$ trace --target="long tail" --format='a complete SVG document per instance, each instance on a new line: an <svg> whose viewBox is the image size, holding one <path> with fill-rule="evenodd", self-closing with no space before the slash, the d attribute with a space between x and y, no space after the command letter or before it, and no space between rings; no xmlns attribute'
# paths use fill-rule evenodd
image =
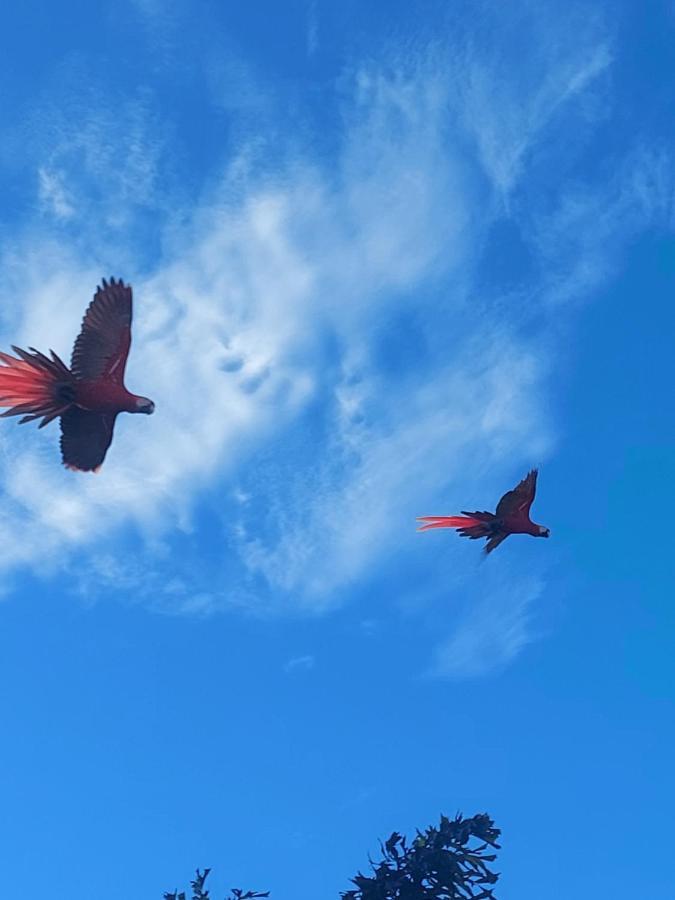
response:
<svg viewBox="0 0 675 900"><path fill-rule="evenodd" d="M463 515L461 516L427 516L417 517L418 521L426 523L418 528L418 531L425 531L440 528L450 528L465 529L483 525L479 519Z"/></svg>
<svg viewBox="0 0 675 900"><path fill-rule="evenodd" d="M28 352L17 347L11 346L17 357L0 352L0 406L11 407L0 415L4 417L22 415L19 424L42 418L39 428L43 427L70 407L74 398L73 377L69 369L52 350L50 358L31 347Z"/></svg>
<svg viewBox="0 0 675 900"><path fill-rule="evenodd" d="M427 523L418 528L418 531L425 531L438 528L456 528L461 536L465 536L474 539L491 536L494 530L493 523L495 519L494 514L487 512L474 512L470 513L463 511L462 515L458 516L432 517L433 516L418 517L418 521Z"/></svg>

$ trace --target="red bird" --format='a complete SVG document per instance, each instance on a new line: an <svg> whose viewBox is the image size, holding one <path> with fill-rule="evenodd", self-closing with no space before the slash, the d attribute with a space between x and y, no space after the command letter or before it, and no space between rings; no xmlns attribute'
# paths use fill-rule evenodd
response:
<svg viewBox="0 0 675 900"><path fill-rule="evenodd" d="M67 469L83 471L98 471L111 444L116 416L121 412L152 414L155 404L147 398L132 394L124 387L124 373L131 342L132 288L111 277L109 285L104 278L85 314L80 333L74 344L70 370L52 350L50 358L31 347L28 352L14 346L15 357L0 351L0 406L12 407L1 416L22 415L19 424L41 418L40 428L60 416L62 460Z"/></svg>
<svg viewBox="0 0 675 900"><path fill-rule="evenodd" d="M439 528L456 528L459 534L474 539L485 537L488 540L484 549L487 555L511 534L527 534L537 537L550 537L550 531L547 527L533 523L530 519L529 512L535 496L538 471L534 469L512 490L506 493L498 503L495 514L488 512L462 512L462 516L440 517L418 517L418 521L427 523L417 530L424 531Z"/></svg>

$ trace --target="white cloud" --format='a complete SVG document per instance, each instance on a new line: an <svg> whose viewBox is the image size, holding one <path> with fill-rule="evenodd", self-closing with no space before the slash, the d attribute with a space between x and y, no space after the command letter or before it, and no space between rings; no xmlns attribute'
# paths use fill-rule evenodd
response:
<svg viewBox="0 0 675 900"><path fill-rule="evenodd" d="M38 169L39 186L38 191L39 198L48 212L52 213L57 219L70 219L74 214L74 209L63 183L62 173L42 167Z"/></svg>
<svg viewBox="0 0 675 900"><path fill-rule="evenodd" d="M317 0L310 0L307 15L307 54L309 58L315 56L319 48L319 24L318 5Z"/></svg>
<svg viewBox="0 0 675 900"><path fill-rule="evenodd" d="M425 129L419 144L425 158L434 153L435 170L421 170L389 198L383 196L386 177L396 177L394 156L376 173L371 164L359 163L354 143L365 135L352 133L347 143L344 184L333 190L312 167L300 167L276 186L250 184L239 202L226 204L217 195L195 215L192 225L175 240L176 252L150 280L133 279L137 298L134 339L127 380L131 387L156 399L157 413L151 420L122 419L101 477L74 480L70 473L54 471L54 459L30 449L31 444L56 441L48 432L21 442L21 454L5 468L15 518L27 518L50 535L45 547L91 542L127 520L152 529L175 523L196 492L234 467L248 449L290 420L313 394L321 364L320 340L327 329L349 334L366 323L387 300L386 290L400 289L425 273L449 235L438 232L447 204L431 192L431 183L443 179L442 159L433 146L437 136ZM4 295L21 294L23 301L5 339L53 347L66 357L81 313L99 276L59 254L59 247L29 246L15 253L5 271ZM392 103L376 99L360 120L373 119L373 141L380 146L382 107ZM403 133L398 143L405 172L414 137ZM5 543L5 560L10 561L14 542ZM372 148L364 146L364 154L374 162ZM407 206L415 217L401 215Z"/></svg>
<svg viewBox="0 0 675 900"><path fill-rule="evenodd" d="M278 485L285 502L277 503L283 522L279 535L268 542L258 536L255 515L250 530L241 532L241 554L251 569L262 573L273 588L292 593L296 601L313 606L339 602L338 588L350 583L391 553L400 554L414 541L414 517L428 511L448 484L463 482L466 490L477 473L483 476L490 467L497 472L505 459L542 457L548 447L544 412L537 402L536 387L541 374L535 359L521 352L504 335L493 345L483 348L483 359L457 358L449 369L436 372L432 381L389 398L379 385L375 399L385 413L385 421L369 426L351 424L359 401L350 397L347 385L339 385L338 404L347 408L341 438L333 453L349 452L349 459L336 476L331 467L335 457L330 453L309 486L300 482L295 492L288 492L288 479L281 478Z"/></svg>
<svg viewBox="0 0 675 900"><path fill-rule="evenodd" d="M569 155L573 154L579 131L585 130L588 105L593 99L593 89L605 94L598 78L608 71L612 59L611 38L600 14L589 14L588 6L571 4L559 12L547 4L525 2L501 8L492 7L490 16L475 17L462 49L456 55L454 104L468 133L475 141L479 159L502 199L508 202L508 196L524 173L527 160L558 116L569 115L570 107L576 104L575 129L565 128L565 137ZM597 120L600 112L592 107L592 118Z"/></svg>
<svg viewBox="0 0 675 900"><path fill-rule="evenodd" d="M647 226L672 227L672 211L675 185L664 152L648 151L639 146L629 152L604 183L591 186L578 181L570 182L553 206L532 215L527 238L535 251L542 274L539 285L540 299L551 305L584 300L620 269L621 254L628 241Z"/></svg>
<svg viewBox="0 0 675 900"><path fill-rule="evenodd" d="M141 87L111 104L95 79L91 78L85 66L73 63L64 67L58 93L39 100L16 134L9 135L15 144L21 143L25 160L35 166L41 213L48 213L72 229L68 234L70 241L77 235L81 245L97 250L116 249L129 238L129 232L141 210L166 211L168 196L159 179L161 165L165 176L172 163L164 158L167 136L151 91ZM127 254L134 248L126 246Z"/></svg>
<svg viewBox="0 0 675 900"><path fill-rule="evenodd" d="M288 673L311 670L315 664L315 657L312 655L304 655L289 659L284 665L284 671Z"/></svg>
<svg viewBox="0 0 675 900"><path fill-rule="evenodd" d="M473 589L470 604L462 616L453 634L435 649L430 675L439 677L462 678L483 676L503 667L512 661L524 647L536 638L531 625L532 607L543 592L544 585L539 581L511 578L507 587L503 583L503 574L497 576L492 572L492 577L482 580L481 590Z"/></svg>

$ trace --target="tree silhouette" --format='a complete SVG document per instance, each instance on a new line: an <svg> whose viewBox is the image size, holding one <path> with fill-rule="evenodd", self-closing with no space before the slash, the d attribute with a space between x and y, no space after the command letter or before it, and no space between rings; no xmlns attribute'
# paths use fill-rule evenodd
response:
<svg viewBox="0 0 675 900"><path fill-rule="evenodd" d="M500 830L494 827L494 821L485 813L466 819L458 814L453 820L441 815L439 827L430 827L424 832L417 831L415 839L409 845L404 835L394 832L384 844L380 844L382 859L376 863L369 859L373 874L369 876L358 873L352 880L355 888L341 893L342 900L496 900L492 887L500 877L487 866L496 859L496 853L488 852L488 848L499 849ZM207 868L202 872L197 870L195 879L191 882L192 900L210 900L210 895L204 884L211 870ZM269 892L263 893L233 889L226 900L250 900L269 897ZM164 900L186 900L186 893L164 893Z"/></svg>
<svg viewBox="0 0 675 900"><path fill-rule="evenodd" d="M467 820L458 814L453 821L442 815L439 827L430 827L424 832L418 831L415 840L409 846L405 837L395 831L381 847L383 859L377 864L370 861L374 874L370 877L359 873L351 880L357 887L341 894L343 900L495 900L492 888L499 876L487 867L497 858L495 853L486 853L488 847L499 849L497 842L500 833L489 816L483 813Z"/></svg>
<svg viewBox="0 0 675 900"><path fill-rule="evenodd" d="M210 894L208 889L205 889L205 883L211 869L205 868L203 872L196 870L196 878L191 882L192 894L192 900L210 900ZM269 897L269 892L262 893L250 891L245 892L237 888L232 888L229 898L225 900L253 900L253 898L265 898ZM186 893L174 891L173 893L165 892L163 896L165 900L186 900Z"/></svg>

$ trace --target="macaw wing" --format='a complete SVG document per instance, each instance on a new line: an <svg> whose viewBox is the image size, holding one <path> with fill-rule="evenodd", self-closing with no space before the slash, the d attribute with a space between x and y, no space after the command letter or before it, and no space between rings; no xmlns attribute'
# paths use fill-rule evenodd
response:
<svg viewBox="0 0 675 900"><path fill-rule="evenodd" d="M486 555L490 553L505 539L510 535L506 532L498 532L491 535L484 548L484 552Z"/></svg>
<svg viewBox="0 0 675 900"><path fill-rule="evenodd" d="M109 285L104 278L84 316L80 333L76 339L71 359L71 370L78 380L95 380L102 377L108 378L118 384L123 384L124 373L131 342L132 298L132 288L111 277Z"/></svg>
<svg viewBox="0 0 675 900"><path fill-rule="evenodd" d="M82 409L73 405L60 417L61 431L61 449L63 464L68 468L81 471L97 471L104 459L112 440L115 421L117 413L99 413Z"/></svg>
<svg viewBox="0 0 675 900"><path fill-rule="evenodd" d="M498 518L515 516L529 518L529 511L535 496L538 470L532 469L528 474L515 488L504 495L499 502L496 509L496 514Z"/></svg>

